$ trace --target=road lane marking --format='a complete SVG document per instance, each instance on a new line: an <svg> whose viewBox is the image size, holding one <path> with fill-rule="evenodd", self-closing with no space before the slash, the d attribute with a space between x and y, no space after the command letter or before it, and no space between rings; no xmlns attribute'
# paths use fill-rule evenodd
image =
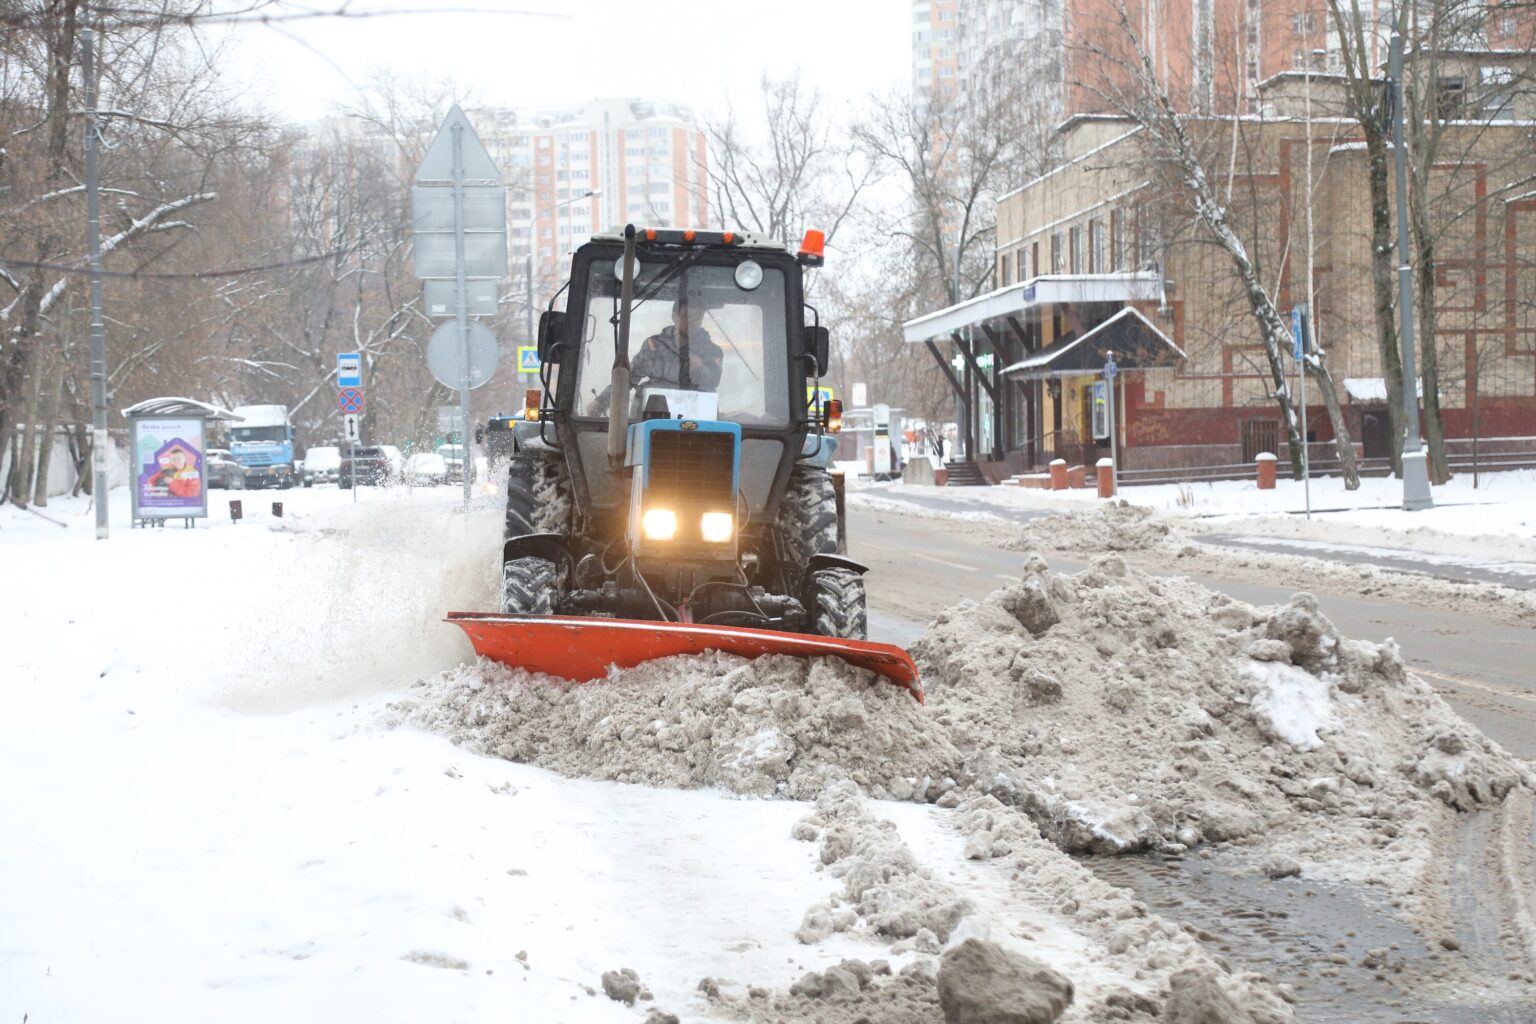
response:
<svg viewBox="0 0 1536 1024"><path fill-rule="evenodd" d="M1423 668L1411 666L1410 670L1422 676L1428 676L1455 685L1508 698L1536 703L1536 694L1521 691L1505 689L1476 681Z"/></svg>
<svg viewBox="0 0 1536 1024"><path fill-rule="evenodd" d="M927 561L943 565L949 567L969 572L979 572L978 568L940 558L920 552L912 552L913 556Z"/></svg>

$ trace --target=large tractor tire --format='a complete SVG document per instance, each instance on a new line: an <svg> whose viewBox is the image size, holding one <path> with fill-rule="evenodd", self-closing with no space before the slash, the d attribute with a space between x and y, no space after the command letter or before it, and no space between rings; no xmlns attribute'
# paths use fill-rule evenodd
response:
<svg viewBox="0 0 1536 1024"><path fill-rule="evenodd" d="M782 503L778 519L784 552L788 592L801 594L817 635L850 639L867 639L866 597L863 579L858 573L842 568L825 568L809 574L808 569L813 556L840 554L837 497L831 477L826 471L807 467L795 467Z"/></svg>
<svg viewBox="0 0 1536 1024"><path fill-rule="evenodd" d="M566 464L560 453L544 448L525 447L509 460L504 538L508 540L528 535L553 533L568 537L571 529L572 495ZM502 563L501 611L508 614L545 615L554 614L562 587L562 567L555 562L540 557L521 557Z"/></svg>
<svg viewBox="0 0 1536 1024"><path fill-rule="evenodd" d="M504 539L539 533L569 534L572 515L572 492L567 468L561 453L541 448L526 447L509 459Z"/></svg>
<svg viewBox="0 0 1536 1024"><path fill-rule="evenodd" d="M824 470L798 466L793 469L787 489L781 504L778 518L787 567L795 578L792 583L800 580L813 555L838 553L838 522L835 491L829 474Z"/></svg>
<svg viewBox="0 0 1536 1024"><path fill-rule="evenodd" d="M814 573L809 590L814 605L809 610L813 613L816 633L822 636L862 640L867 639L867 617L864 581L859 574L846 569L823 569Z"/></svg>
<svg viewBox="0 0 1536 1024"><path fill-rule="evenodd" d="M524 557L505 562L503 566L501 608L503 614L548 615L553 613L560 584L558 566L549 560L535 557Z"/></svg>

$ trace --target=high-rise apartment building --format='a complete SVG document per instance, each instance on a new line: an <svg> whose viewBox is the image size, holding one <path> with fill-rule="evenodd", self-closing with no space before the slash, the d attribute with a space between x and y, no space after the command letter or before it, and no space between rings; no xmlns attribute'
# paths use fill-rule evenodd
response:
<svg viewBox="0 0 1536 1024"><path fill-rule="evenodd" d="M474 114L478 131L502 170L508 185L509 254L517 277L530 253L534 262L535 294L542 299L560 278L565 256L593 233L630 222L645 226L704 226L708 220L706 136L689 108L683 105L634 99L611 99L557 111L485 111Z"/></svg>
<svg viewBox="0 0 1536 1024"><path fill-rule="evenodd" d="M924 101L937 97L946 98L954 94L958 84L958 33L957 16L962 0L912 0L912 86L914 95Z"/></svg>
<svg viewBox="0 0 1536 1024"><path fill-rule="evenodd" d="M1177 106L1190 110L1253 109L1258 83L1285 71L1309 67L1319 72L1337 68L1340 49L1324 0L913 0L913 94L922 99L977 95L1003 75L1022 77L1011 86L1024 89L1036 106L1043 97L1059 121L1076 114L1110 112L1131 98L1139 64L1121 23L1122 12ZM1375 24L1391 16L1391 0L1361 0L1361 15Z"/></svg>

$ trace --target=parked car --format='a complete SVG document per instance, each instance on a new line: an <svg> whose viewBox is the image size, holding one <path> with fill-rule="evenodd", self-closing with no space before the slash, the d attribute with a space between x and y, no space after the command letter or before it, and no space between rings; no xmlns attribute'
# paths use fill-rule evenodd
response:
<svg viewBox="0 0 1536 1024"><path fill-rule="evenodd" d="M448 467L442 456L431 452L414 453L407 459L403 475L405 482L413 486L433 486L445 483L448 478Z"/></svg>
<svg viewBox="0 0 1536 1024"><path fill-rule="evenodd" d="M380 485L388 483L395 478L394 464L388 452L382 446L360 446L352 453L343 455L340 461L337 482L340 488L352 488L354 477L359 485Z"/></svg>
<svg viewBox="0 0 1536 1024"><path fill-rule="evenodd" d="M399 479L404 470L405 459L399 448L392 445L380 445L380 450L384 452L389 462L389 471L391 479Z"/></svg>
<svg viewBox="0 0 1536 1024"><path fill-rule="evenodd" d="M341 462L341 453L338 447L330 446L310 447L305 454L301 475L303 486L310 487L317 483L332 483L338 480Z"/></svg>
<svg viewBox="0 0 1536 1024"><path fill-rule="evenodd" d="M445 462L448 479L455 482L462 482L464 477L464 446L456 444L446 444L438 446L436 450L437 455Z"/></svg>
<svg viewBox="0 0 1536 1024"><path fill-rule="evenodd" d="M232 456L228 450L210 448L205 453L204 467L208 488L244 489L245 485L244 469Z"/></svg>

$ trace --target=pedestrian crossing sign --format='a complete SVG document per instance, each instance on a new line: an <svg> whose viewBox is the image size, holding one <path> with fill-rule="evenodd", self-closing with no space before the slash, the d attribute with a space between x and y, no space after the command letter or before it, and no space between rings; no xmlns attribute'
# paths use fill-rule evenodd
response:
<svg viewBox="0 0 1536 1024"><path fill-rule="evenodd" d="M541 362L539 358L537 346L518 346L519 373L539 373Z"/></svg>

